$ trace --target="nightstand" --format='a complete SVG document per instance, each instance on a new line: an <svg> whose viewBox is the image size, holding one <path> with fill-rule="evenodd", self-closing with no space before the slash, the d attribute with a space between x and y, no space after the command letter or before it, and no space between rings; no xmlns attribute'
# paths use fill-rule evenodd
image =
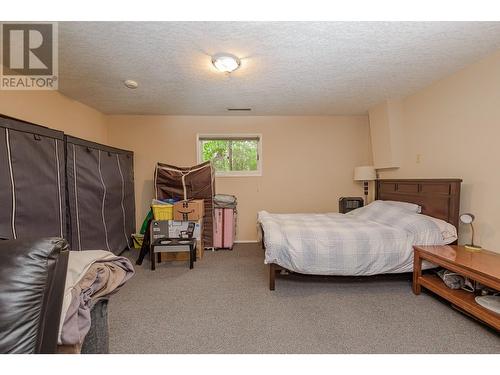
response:
<svg viewBox="0 0 500 375"><path fill-rule="evenodd" d="M485 250L478 252L473 252L466 250L464 246L447 245L442 246L414 246L413 292L418 295L423 287L435 293L447 300L460 309L496 329L500 331L500 315L492 311L487 309L476 303L474 294L463 290L456 290L448 288L438 276L434 274L422 274L422 261L425 260L438 265L449 270L456 272L489 287L500 291L500 254Z"/></svg>

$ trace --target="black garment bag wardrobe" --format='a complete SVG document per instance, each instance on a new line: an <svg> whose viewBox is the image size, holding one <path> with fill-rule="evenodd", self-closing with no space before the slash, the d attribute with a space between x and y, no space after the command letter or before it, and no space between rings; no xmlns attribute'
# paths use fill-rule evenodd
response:
<svg viewBox="0 0 500 375"><path fill-rule="evenodd" d="M0 116L0 238L8 239L34 237L65 237L71 245L71 250L82 250L101 249L119 253L130 246L130 234L135 233L135 208L134 197L133 152L119 149L65 135L61 132L19 120Z"/></svg>
<svg viewBox="0 0 500 375"><path fill-rule="evenodd" d="M5 117L0 117L0 238L9 239L32 237L65 237L67 232L66 219L64 133L32 124Z"/></svg>
<svg viewBox="0 0 500 375"><path fill-rule="evenodd" d="M71 248L75 250L102 249L112 251L116 253L128 247L131 234L135 232L135 216L133 166L133 152L111 147L69 136L66 136L68 198L71 223Z"/></svg>

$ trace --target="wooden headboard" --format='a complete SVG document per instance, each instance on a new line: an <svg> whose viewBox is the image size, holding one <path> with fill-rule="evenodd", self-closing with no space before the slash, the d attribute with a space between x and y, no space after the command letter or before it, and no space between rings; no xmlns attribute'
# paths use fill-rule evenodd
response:
<svg viewBox="0 0 500 375"><path fill-rule="evenodd" d="M409 202L421 205L423 214L438 218L446 221L458 228L459 222L460 192L462 179L382 179L376 181L376 190L375 199Z"/></svg>

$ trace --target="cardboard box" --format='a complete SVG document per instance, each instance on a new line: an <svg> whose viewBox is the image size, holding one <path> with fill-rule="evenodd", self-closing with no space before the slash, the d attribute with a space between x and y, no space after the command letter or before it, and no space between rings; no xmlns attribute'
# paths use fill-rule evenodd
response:
<svg viewBox="0 0 500 375"><path fill-rule="evenodd" d="M189 253L185 252L162 252L161 255L161 260L164 261L189 261ZM204 248L202 240L198 240L196 245L196 249L197 259L202 259L204 254Z"/></svg>
<svg viewBox="0 0 500 375"><path fill-rule="evenodd" d="M158 220L153 220L151 224L151 239L154 240L161 238L179 238L182 232L186 231L190 222L193 221L195 222L195 228L193 234L193 238L201 239L202 229L202 220L194 221L195 220L187 221L165 220L166 221Z"/></svg>
<svg viewBox="0 0 500 375"><path fill-rule="evenodd" d="M204 199L197 199L195 200L189 200L177 202L174 205L173 212L173 216L174 220L183 221L195 221L203 219L204 213Z"/></svg>

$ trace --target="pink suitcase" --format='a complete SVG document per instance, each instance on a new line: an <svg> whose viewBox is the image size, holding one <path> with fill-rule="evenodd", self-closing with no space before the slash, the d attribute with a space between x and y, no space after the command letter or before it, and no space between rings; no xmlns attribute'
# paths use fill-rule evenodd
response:
<svg viewBox="0 0 500 375"><path fill-rule="evenodd" d="M236 228L236 210L232 208L215 208L214 233L214 240L213 244L215 249L230 249L232 250L234 243Z"/></svg>

